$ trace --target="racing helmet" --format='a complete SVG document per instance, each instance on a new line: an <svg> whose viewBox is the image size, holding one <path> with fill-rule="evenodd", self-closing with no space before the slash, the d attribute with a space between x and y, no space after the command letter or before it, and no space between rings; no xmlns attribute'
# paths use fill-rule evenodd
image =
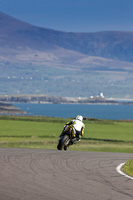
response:
<svg viewBox="0 0 133 200"><path fill-rule="evenodd" d="M82 122L83 121L83 117L80 115L79 114L76 118L76 120L80 120Z"/></svg>

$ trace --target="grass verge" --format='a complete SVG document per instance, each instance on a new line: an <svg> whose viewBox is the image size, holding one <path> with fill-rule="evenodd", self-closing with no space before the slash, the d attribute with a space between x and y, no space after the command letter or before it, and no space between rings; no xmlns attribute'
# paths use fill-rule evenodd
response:
<svg viewBox="0 0 133 200"><path fill-rule="evenodd" d="M56 149L59 137L60 134L63 128L65 123L71 119L50 118L46 117L17 116L0 116L0 147L30 148L51 149ZM133 128L133 122L120 122L109 120L87 119L84 122L86 127L84 136L80 142L77 142L77 144L70 147L69 150L90 151L116 152L133 153L133 136L132 132Z"/></svg>
<svg viewBox="0 0 133 200"><path fill-rule="evenodd" d="M133 160L128 160L124 165L122 168L123 171L128 175L132 177L133 177Z"/></svg>

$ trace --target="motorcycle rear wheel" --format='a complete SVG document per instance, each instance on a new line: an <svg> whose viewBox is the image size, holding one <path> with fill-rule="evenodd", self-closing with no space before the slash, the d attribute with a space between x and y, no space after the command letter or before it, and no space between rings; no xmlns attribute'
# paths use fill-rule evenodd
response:
<svg viewBox="0 0 133 200"><path fill-rule="evenodd" d="M58 146L57 144L57 149L60 150L62 150L65 146L66 148L66 143L68 142L69 138L69 136L68 135L64 135L59 141Z"/></svg>

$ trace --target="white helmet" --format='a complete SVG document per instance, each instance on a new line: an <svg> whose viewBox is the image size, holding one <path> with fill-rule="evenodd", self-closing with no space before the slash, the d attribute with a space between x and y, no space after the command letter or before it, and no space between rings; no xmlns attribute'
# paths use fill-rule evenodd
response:
<svg viewBox="0 0 133 200"><path fill-rule="evenodd" d="M83 117L80 115L79 114L76 118L76 120L80 120L82 122L83 121Z"/></svg>

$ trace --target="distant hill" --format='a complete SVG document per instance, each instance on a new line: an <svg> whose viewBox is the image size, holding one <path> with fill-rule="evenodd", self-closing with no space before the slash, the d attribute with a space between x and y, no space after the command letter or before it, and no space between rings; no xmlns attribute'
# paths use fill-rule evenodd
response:
<svg viewBox="0 0 133 200"><path fill-rule="evenodd" d="M79 96L94 95L94 93L103 92L110 96L132 96L133 94L131 87L132 83L133 63L133 32L111 31L107 31L92 33L79 33L65 32L48 29L34 26L16 19L1 12L0 13L0 67L1 73L0 78L0 83L2 86L0 90L0 94L27 94L31 93L56 95ZM72 95L70 92L70 87L72 91Z"/></svg>

